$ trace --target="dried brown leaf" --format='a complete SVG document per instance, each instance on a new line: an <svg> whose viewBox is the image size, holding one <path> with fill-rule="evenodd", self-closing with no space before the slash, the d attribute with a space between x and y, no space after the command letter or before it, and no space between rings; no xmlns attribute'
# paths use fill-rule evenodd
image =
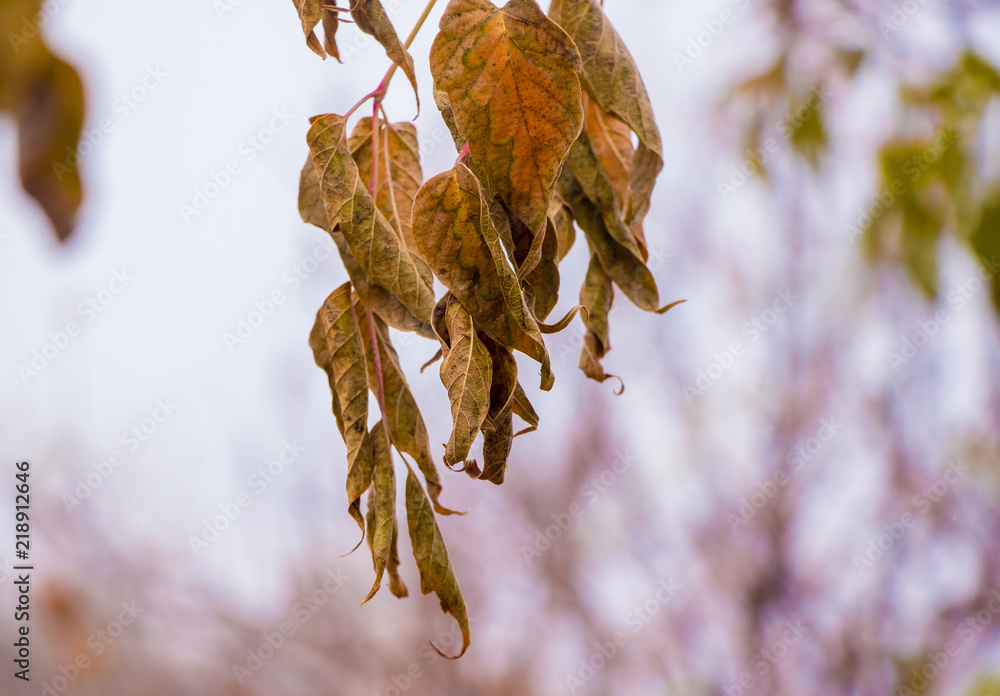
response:
<svg viewBox="0 0 1000 696"><path fill-rule="evenodd" d="M452 615L459 624L463 639L462 649L454 658L461 657L469 645L471 639L467 609L430 503L415 473L409 467L405 490L407 519L411 543L420 578L421 590L424 595L434 592L439 598L442 611Z"/></svg>
<svg viewBox="0 0 1000 696"><path fill-rule="evenodd" d="M308 47L316 54L325 59L326 55L323 46L315 35L315 28L320 23L323 12L324 0L292 0L298 12Z"/></svg>
<svg viewBox="0 0 1000 696"><path fill-rule="evenodd" d="M419 96L412 57L408 53L399 38L380 0L351 0L351 14L358 28L363 32L374 37L384 48L387 56L402 69L410 82L417 100L417 104L419 109Z"/></svg>
<svg viewBox="0 0 1000 696"><path fill-rule="evenodd" d="M372 483L372 447L367 428L368 402L368 384L364 349L356 319L350 283L345 283L330 294L316 317L319 329L314 331L310 341L316 362L322 367L328 364L331 385L334 389L335 411L339 410L338 426L347 447L347 488L349 511L364 532L365 522L360 510L360 499Z"/></svg>
<svg viewBox="0 0 1000 696"><path fill-rule="evenodd" d="M375 206L366 184L361 179L347 143L345 132L346 121L341 116L330 114L314 118L307 137L320 186L322 198L327 215L328 229L332 230L339 225L352 254L368 277L395 297L420 321L427 323L434 304L433 288L421 274L421 264L407 250L387 220Z"/></svg>
<svg viewBox="0 0 1000 696"><path fill-rule="evenodd" d="M442 487L439 476L432 458L426 426L414 397L408 385L386 325L379 317L374 316L376 343L378 347L385 412L383 416L392 437L392 442L399 451L411 455L425 478L429 494L438 514L453 514L453 512L437 503ZM360 331L366 351L369 385L372 392L378 395L379 377L371 341L371 328L365 308L359 303L356 308Z"/></svg>
<svg viewBox="0 0 1000 696"><path fill-rule="evenodd" d="M414 202L413 231L415 242L434 273L474 318L478 326L504 345L527 354L542 364L542 389L550 389L553 381L548 356L537 325L526 305L516 276L507 263L497 231L493 224L489 207L482 198L478 181L465 165L458 163L454 169L432 178L421 187Z"/></svg>
<svg viewBox="0 0 1000 696"><path fill-rule="evenodd" d="M441 380L449 394L453 419L453 431L446 446L445 463L451 467L465 460L488 412L490 401L490 388L492 381L492 364L489 352L476 332L472 317L455 297L451 295L445 313L445 322L448 334L448 347L440 369Z"/></svg>
<svg viewBox="0 0 1000 696"><path fill-rule="evenodd" d="M391 454L391 446L383 424L380 420L373 428L370 434L373 461L372 490L368 497L367 536L372 555L375 577L374 583L368 594L361 603L363 605L373 598L380 588L383 576L390 558L396 529L395 504L395 477Z"/></svg>
<svg viewBox="0 0 1000 696"><path fill-rule="evenodd" d="M327 231L333 239L353 285L365 306L375 312L392 327L401 331L414 332L426 338L434 338L434 334L428 323L417 318L392 294L371 280L354 257L339 227L330 229L315 168L310 157L300 175L300 186L298 202L300 214L304 221Z"/></svg>

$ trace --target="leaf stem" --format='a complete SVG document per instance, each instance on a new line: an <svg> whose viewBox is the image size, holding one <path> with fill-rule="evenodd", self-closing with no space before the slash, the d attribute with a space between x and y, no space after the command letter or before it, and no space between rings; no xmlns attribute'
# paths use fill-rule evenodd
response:
<svg viewBox="0 0 1000 696"><path fill-rule="evenodd" d="M385 96L390 82L398 66L394 61L377 88L375 90L364 97L348 112L345 118L349 118L357 109L369 99L375 99L375 109L377 110ZM403 45L404 51L408 50L412 44L436 3L438 0L429 0L420 17Z"/></svg>
<svg viewBox="0 0 1000 696"><path fill-rule="evenodd" d="M371 173L369 185L369 191L374 203L375 197L378 172L379 141L380 139L378 134L379 128L379 102L377 99L373 104L372 125L371 166Z"/></svg>

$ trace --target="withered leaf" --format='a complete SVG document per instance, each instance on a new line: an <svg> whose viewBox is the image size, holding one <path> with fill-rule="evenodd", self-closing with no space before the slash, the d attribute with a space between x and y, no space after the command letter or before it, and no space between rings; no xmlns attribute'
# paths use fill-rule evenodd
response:
<svg viewBox="0 0 1000 696"><path fill-rule="evenodd" d="M323 202L319 180L310 155L306 161L300 173L300 180L298 198L298 206L301 219L305 222L316 226L328 232L330 228Z"/></svg>
<svg viewBox="0 0 1000 696"><path fill-rule="evenodd" d="M434 333L439 340L441 347L441 352L446 353L450 347L450 337L447 326L446 317L447 308L452 299L451 292L445 292L436 304L432 312L431 324Z"/></svg>
<svg viewBox="0 0 1000 696"><path fill-rule="evenodd" d="M580 302L585 305L589 313L589 319L584 337L579 363L581 370L591 379L601 382L614 377L605 373L601 361L610 349L608 317L613 301L613 289L611 279L605 272L597 255L591 256L587 273L580 294Z"/></svg>
<svg viewBox="0 0 1000 696"><path fill-rule="evenodd" d="M560 279L558 267L558 245L557 232L551 219L547 219L540 233L534 234L519 220L515 218L510 220L510 226L513 244L513 256L519 268L523 268L522 264L537 250L538 257L529 271L519 275L521 279L526 301L534 316L539 321L545 319L558 302Z"/></svg>
<svg viewBox="0 0 1000 696"><path fill-rule="evenodd" d="M643 229L643 222L649 209L652 193L656 179L662 169L662 160L659 154L651 150L641 140L633 159L632 171L630 179L630 203L627 222L642 250L643 257L646 258L646 244Z"/></svg>
<svg viewBox="0 0 1000 696"><path fill-rule="evenodd" d="M322 45L315 35L315 27L319 24L324 13L323 8L325 0L292 0L298 12L308 47L322 58L326 59L326 53ZM324 19L324 29L327 23Z"/></svg>
<svg viewBox="0 0 1000 696"><path fill-rule="evenodd" d="M339 227L329 228L317 174L310 157L305 164L300 175L300 186L298 202L300 214L303 220L328 232L334 241L353 285L365 306L375 312L392 327L402 331L411 331L426 338L434 338L434 334L428 323L417 318L393 295L370 279L352 254L345 238Z"/></svg>
<svg viewBox="0 0 1000 696"><path fill-rule="evenodd" d="M366 184L361 179L347 144L344 117L329 114L313 118L307 138L320 186L330 231L339 225L352 254L368 277L398 299L416 318L426 323L434 304L433 288L420 273L420 265L406 249L387 220L375 206Z"/></svg>
<svg viewBox="0 0 1000 696"><path fill-rule="evenodd" d="M431 506L418 479L412 469L408 469L405 493L408 526L413 552L420 577L421 591L424 595L434 592L439 598L442 611L453 616L459 624L463 639L462 649L456 657L462 657L470 642L469 619L464 599L453 569Z"/></svg>
<svg viewBox="0 0 1000 696"><path fill-rule="evenodd" d="M595 99L602 110L625 122L648 148L658 154L662 153L662 147L648 94L634 61L623 41L605 15L598 0L553 0L549 14L573 39L582 57L582 80L591 96Z"/></svg>
<svg viewBox="0 0 1000 696"><path fill-rule="evenodd" d="M548 356L536 322L525 304L517 278L506 261L497 232L492 223L489 207L482 198L478 181L465 165L458 163L453 170L435 176L421 187L414 202L413 229L415 242L434 273L475 319L477 325L503 344L526 354L542 364L542 389L549 390L553 382Z"/></svg>
<svg viewBox="0 0 1000 696"><path fill-rule="evenodd" d="M370 434L373 463L373 485L368 500L368 513L367 517L368 541L372 554L373 564L376 576L373 586L361 604L367 603L380 589L382 578L391 554L396 524L395 511L395 477L391 454L391 448L384 425L380 420L373 428Z"/></svg>
<svg viewBox="0 0 1000 696"><path fill-rule="evenodd" d="M398 522L394 514L393 519L393 526L392 539L389 557L387 562L386 571L389 577L389 587L393 595L399 598L403 598L408 596L408 589L399 574L399 570L400 561L398 549Z"/></svg>
<svg viewBox="0 0 1000 696"><path fill-rule="evenodd" d="M527 397L519 382L516 386L513 399L512 409L513 413L527 423L528 427L515 434L515 436L527 433L536 430L539 423L539 417Z"/></svg>
<svg viewBox="0 0 1000 696"><path fill-rule="evenodd" d="M627 223L638 230L636 235L641 237L641 224L649 208L653 185L663 166L661 141L647 91L632 57L621 38L605 15L599 2L595 0L553 0L549 15L568 32L580 51L583 66L581 79L588 93L602 110L627 124L638 135L639 143L631 165L630 180L632 207Z"/></svg>
<svg viewBox="0 0 1000 696"><path fill-rule="evenodd" d="M557 192L553 197L549 212L549 219L556 232L557 244L557 263L563 260L575 242L576 233L571 211Z"/></svg>
<svg viewBox="0 0 1000 696"><path fill-rule="evenodd" d="M540 331L544 334L552 334L560 332L566 328L577 314L581 314L585 325L588 320L588 313L584 305L577 305L569 310L560 320L552 324L539 324Z"/></svg>
<svg viewBox="0 0 1000 696"><path fill-rule="evenodd" d="M589 136L585 131L574 144L567 160L566 169L576 178L586 195L602 214L605 218L606 227L616 243L644 262L637 240L625 222L618 203L618 196Z"/></svg>
<svg viewBox="0 0 1000 696"><path fill-rule="evenodd" d="M318 311L309 338L309 344L314 356L315 364L326 372L332 396L332 408L339 431L343 434L344 430L343 418L336 390L336 381L332 366L330 353L327 346L326 335L323 325L321 311Z"/></svg>
<svg viewBox="0 0 1000 696"><path fill-rule="evenodd" d="M445 463L450 466L465 461L489 409L492 374L492 364L489 352L476 332L472 316L455 297L450 296L445 313L449 345L440 369L441 380L448 392L453 419L453 431L446 446Z"/></svg>
<svg viewBox="0 0 1000 696"><path fill-rule="evenodd" d="M493 340L487 335L483 334L481 338L489 353L492 366L492 379L489 395L489 408L482 426L484 439L483 454L483 469L476 477L499 485L503 482L513 437L513 402L517 385L517 365L510 349Z"/></svg>
<svg viewBox="0 0 1000 696"><path fill-rule="evenodd" d="M439 348L434 355L426 362L421 366L420 371L421 374L429 367L435 363L439 360L443 358L443 351Z"/></svg>
<svg viewBox="0 0 1000 696"><path fill-rule="evenodd" d="M339 13L338 11L324 8L322 14L322 22L324 30L324 48L328 54L332 56L340 63L340 58L339 49L336 42L336 33L340 23ZM326 0L328 4L334 0Z"/></svg>
<svg viewBox="0 0 1000 696"><path fill-rule="evenodd" d="M7 0L0 4L0 91L0 115L4 110L14 117L18 132L19 174L23 190L40 205L51 223L59 241L64 242L71 236L76 226L78 212L83 199L83 187L76 156L84 120L85 104L83 85L74 68L53 54L41 35L26 36L25 26L31 18L38 17L41 3L36 0Z"/></svg>
<svg viewBox="0 0 1000 696"><path fill-rule="evenodd" d="M431 455L428 435L425 424L415 399L409 388L390 338L387 326L379 317L374 316L375 336L379 354L376 362L370 336L372 331L365 308L359 303L356 307L360 333L364 344L367 360L369 387L373 393L378 394L379 376L376 365L381 366L381 379L385 411L383 417L392 437L392 442L399 451L407 453L414 459L425 478L429 494L437 512L441 514L453 514L438 503L442 485Z"/></svg>
<svg viewBox="0 0 1000 696"><path fill-rule="evenodd" d="M402 69L410 82L417 100L417 104L419 109L419 96L412 57L408 53L401 42L380 0L350 0L352 17L359 29L365 33L374 37L384 48L387 56L391 60Z"/></svg>
<svg viewBox="0 0 1000 696"><path fill-rule="evenodd" d="M364 304L375 312L391 326L401 331L411 331L426 338L434 338L430 325L414 316L407 307L402 304L397 297L370 279L353 256L340 229L336 228L331 235L337 247L348 274Z"/></svg>
<svg viewBox="0 0 1000 696"><path fill-rule="evenodd" d="M625 123L601 110L594 100L584 96L586 114L585 131L601 168L607 176L613 196L615 210L622 219L627 221L631 205L630 173L635 151L631 139L631 131Z"/></svg>
<svg viewBox="0 0 1000 696"><path fill-rule="evenodd" d="M350 512L364 533L365 522L360 510L360 499L372 483L372 447L367 427L368 403L368 384L364 350L355 314L350 283L345 283L330 294L319 311L317 322L320 328L310 339L317 365L329 364L335 400L335 410L340 409L338 424L347 448L348 473L346 485Z"/></svg>
<svg viewBox="0 0 1000 696"><path fill-rule="evenodd" d="M443 119L451 134L457 150L460 149L466 142L459 131L454 116L447 93L439 89L435 88L433 92L435 103L440 112Z"/></svg>
<svg viewBox="0 0 1000 696"><path fill-rule="evenodd" d="M659 299L655 280L643 261L638 246L623 222L612 214L604 215L588 197L580 183L571 173L564 171L559 183L560 194L569 206L577 223L593 246L606 272L632 302L646 311L656 311ZM633 241L627 246L617 241L625 235ZM580 149L587 156L593 155L592 149ZM609 221L618 232L614 234L608 228Z"/></svg>
<svg viewBox="0 0 1000 696"><path fill-rule="evenodd" d="M440 22L440 31L431 49L430 61L436 89L446 92L458 131L483 175L487 191L500 193L512 213L535 231L542 229L559 169L582 127L583 119L579 73L582 67L578 51L564 30L545 16L534 0L510 0L501 10L487 0L451 0Z"/></svg>
<svg viewBox="0 0 1000 696"><path fill-rule="evenodd" d="M389 124L379 119L379 143L375 201L378 208L400 236L409 252L416 253L410 226L413 199L423 180L420 162L416 127L408 122ZM349 146L363 182L370 181L372 170L372 118L366 116L359 120L348 142Z"/></svg>
<svg viewBox="0 0 1000 696"><path fill-rule="evenodd" d="M513 413L509 410L496 418L484 423L483 430L484 439L483 450L483 470L475 477L499 485L503 483L514 436L513 425Z"/></svg>

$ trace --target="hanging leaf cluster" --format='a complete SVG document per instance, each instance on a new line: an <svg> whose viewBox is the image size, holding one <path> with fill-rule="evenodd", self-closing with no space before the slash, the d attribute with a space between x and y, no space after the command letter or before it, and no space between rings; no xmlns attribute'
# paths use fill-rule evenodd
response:
<svg viewBox="0 0 1000 696"><path fill-rule="evenodd" d="M347 509L368 541L376 577L366 601L376 594L386 574L393 595L407 596L399 571L396 487L391 448L404 455L406 523L424 595L433 592L462 628L464 653L470 639L467 610L436 519L454 513L439 502L442 486L424 422L399 363L388 328L412 332L439 343L440 379L450 398L453 426L442 456L445 466L497 485L503 482L518 418L524 433L536 429L539 420L521 385L515 350L539 363L541 390L551 390L554 380L544 336L564 329L579 312L587 328L579 367L599 383L609 378L601 363L610 349L608 317L616 288L643 310L662 312L677 303L660 308L657 286L649 269L643 225L655 181L663 165L662 146L647 92L632 58L596 0L554 0L547 16L534 0L512 0L500 9L487 0L450 0L429 55L436 104L461 152L453 168L424 180L414 124L389 122L381 102L394 71L399 67L417 90L409 45L433 4L433 0L406 43L401 42L379 0L352 0L351 8L338 8L319 0L295 0L308 46L319 55L339 57L335 33L345 15L383 46L393 65L377 89L344 115L328 114L312 117L308 135L309 157L301 173L299 203L302 219L328 231L337 245L350 280L331 293L318 313L309 341L317 364L327 373L337 425L347 447ZM557 302L560 288L559 265L581 231L590 255L579 305L553 324L545 323ZM384 419L372 426L368 421L370 394L376 397ZM371 98L372 112L348 126L355 109ZM469 455L480 433L483 439L481 464ZM321 21L326 39L321 43L314 33ZM435 297L435 279L445 290Z"/></svg>

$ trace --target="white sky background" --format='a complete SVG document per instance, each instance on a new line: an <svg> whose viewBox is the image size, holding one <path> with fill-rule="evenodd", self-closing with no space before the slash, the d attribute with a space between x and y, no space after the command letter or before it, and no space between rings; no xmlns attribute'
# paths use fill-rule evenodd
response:
<svg viewBox="0 0 1000 696"><path fill-rule="evenodd" d="M238 525L195 564L223 584L248 590L281 581L276 562L303 549L282 506L293 500L300 517L312 527L356 531L343 506L343 447L335 431L326 379L314 363L306 341L316 310L330 291L347 279L335 255L292 293L284 274L311 255L323 233L299 221L296 198L309 115L344 111L377 85L389 64L380 46L370 41L343 66L308 51L291 1L245 1L220 19L210 0L162 3L67 0L49 27L48 41L81 71L88 91L88 130L107 116L115 129L84 161L87 196L81 224L71 245L58 249L39 209L19 191L16 174L16 144L11 121L0 121L0 308L4 337L0 347L0 450L5 460L31 458L37 488L55 499L113 449L122 449L121 433L150 415L158 399L172 399L179 409L84 505L101 515L123 548L150 545L172 550L191 563L186 538L246 487L247 476L295 438L307 451ZM646 80L663 137L666 162L646 228L650 246L670 254L677 225L698 223L729 234L710 238L708 246L765 274L774 249L767 242L769 209L756 182L724 206L715 193L715 181L741 160L736 132L719 131L715 100L723 84L765 66L767 32L736 4L607 0L607 12L628 44ZM678 504L698 506L676 482L683 457L678 424L666 424L656 404L682 385L644 379L643 332L656 330L678 353L651 359L682 361L691 380L773 296L735 300L712 278L681 273L684 259L672 255L656 273L663 301L687 297L689 304L663 317L645 316L618 300L608 370L622 374L630 388L621 399L610 399L611 386L587 384L574 362L555 355L565 336L551 341L557 385L549 395L528 390L543 419L539 432L515 441L511 471L571 436L573 424L560 415L575 398L602 399L628 428L620 437L638 452L646 470ZM441 0L413 47L423 107L418 123L420 138L442 143L422 158L425 178L452 166L456 152L433 104L427 54L446 0ZM437 347L420 339L400 349L434 442L444 441L451 421L435 367L418 376L416 369ZM834 222L816 233L836 236L874 186L874 169L868 164L825 201ZM728 6L738 17L682 75L669 56ZM853 104L858 150L838 155L855 162L892 126L869 118L887 107L876 97ZM82 334L26 385L17 370L70 320L82 325ZM288 299L231 355L222 337L276 288ZM242 171L203 212L186 224L178 209L234 159ZM89 324L75 309L123 268L135 279ZM153 67L167 76L126 119L115 108L117 96L137 86ZM276 109L290 112L292 121L249 162L240 145L269 124ZM573 305L586 260L580 241L564 267L560 309ZM395 77L386 106L390 119L407 120L416 112L410 88L401 72ZM406 0L392 21L405 38L424 4ZM719 388L713 398L744 394L754 384L751 373ZM460 508L465 477L443 472L448 499ZM345 24L337 36L345 57L361 33ZM830 268L852 268L858 251L846 244ZM734 422L723 447L754 440ZM522 383L534 387L535 367L522 360ZM923 31L931 16L914 18L908 31ZM757 66L746 59L749 44L759 45ZM866 83L869 97L880 89L877 80Z"/></svg>

